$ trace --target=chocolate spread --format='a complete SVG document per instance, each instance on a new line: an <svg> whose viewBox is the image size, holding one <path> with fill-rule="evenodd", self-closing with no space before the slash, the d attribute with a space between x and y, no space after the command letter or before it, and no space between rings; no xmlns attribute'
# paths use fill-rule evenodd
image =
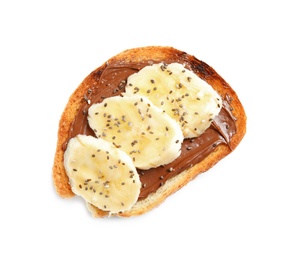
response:
<svg viewBox="0 0 296 260"><path fill-rule="evenodd" d="M146 198L151 193L155 191L169 179L173 177L201 161L217 148L215 147L223 143L229 146L231 138L236 131L235 119L231 112L230 102L231 98L227 95L223 97L223 106L219 114L213 121L210 127L200 136L196 138L185 139L182 145L181 155L175 160L167 165L147 170L137 170L142 184L139 200ZM69 139L79 134L96 136L89 126L87 118L88 109L92 104L103 101L105 98L118 95L125 90L126 81L129 76L146 66L155 63L160 63L152 60L141 63L136 63L118 62L116 63L108 62L103 66L92 72L89 76L90 81L89 88L85 94L79 111L75 119L72 124L69 134ZM205 80L214 74L213 70L206 64L184 53L172 59L162 61L167 64L174 62L178 62L183 64L187 69L191 70ZM62 147L66 149L67 143Z"/></svg>

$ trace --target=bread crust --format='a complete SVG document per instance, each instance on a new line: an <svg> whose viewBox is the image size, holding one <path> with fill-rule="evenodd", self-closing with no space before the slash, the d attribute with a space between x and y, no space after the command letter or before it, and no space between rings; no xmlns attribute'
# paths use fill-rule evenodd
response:
<svg viewBox="0 0 296 260"><path fill-rule="evenodd" d="M194 179L197 175L206 171L212 167L223 158L233 151L243 138L246 132L246 122L247 118L243 107L235 91L229 85L214 69L203 62L199 60L203 65L204 73L195 73L206 81L222 96L228 95L231 99L232 114L236 119L236 132L231 139L229 145L222 144L216 147L215 151L208 155L204 160L165 182L155 193L151 194L145 199L139 201L134 205L132 209L118 214L117 216L128 217L140 215L151 210L159 205L168 197ZM57 193L63 198L70 198L76 195L72 192L69 180L64 167L64 151L63 147L69 136L69 132L71 125L75 118L80 108L83 97L86 92L96 79L95 78L96 73L104 70L108 63L118 62L123 63L134 63L146 61L153 59L153 61L159 62L173 58L177 55L186 55L192 60L197 60L195 57L172 47L162 46L150 46L146 47L129 49L122 52L111 58L87 76L77 88L70 97L66 106L61 116L59 123L57 139L57 143L52 172L53 182ZM103 211L87 203L88 208L94 217L103 217L108 215L108 212Z"/></svg>

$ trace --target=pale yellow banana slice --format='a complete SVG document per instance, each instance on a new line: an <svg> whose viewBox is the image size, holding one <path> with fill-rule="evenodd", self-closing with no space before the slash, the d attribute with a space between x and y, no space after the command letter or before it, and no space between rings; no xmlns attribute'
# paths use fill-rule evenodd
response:
<svg viewBox="0 0 296 260"><path fill-rule="evenodd" d="M93 130L98 138L101 138L110 142L127 153L132 159L136 167L142 169L147 169L156 167L167 164L177 158L180 154L181 144L184 138L180 127L171 117L155 106L145 97L140 97L136 94L129 97L114 96L106 99L101 103L94 104L89 108L88 115L88 121L90 126Z"/></svg>
<svg viewBox="0 0 296 260"><path fill-rule="evenodd" d="M210 125L212 120L219 112L222 106L222 100L216 91L206 82L191 71L185 68L182 64L174 63L168 65L161 63L145 67L137 73L131 75L127 80L126 91L125 95L130 96L136 94L148 97L150 101L177 121L181 127L185 138L197 137L203 133Z"/></svg>
<svg viewBox="0 0 296 260"><path fill-rule="evenodd" d="M64 155L64 165L70 180L71 187L74 193L83 197L86 201L102 210L112 213L122 212L131 208L136 202L140 192L141 184L135 167L130 157L124 152L103 139L98 139L92 136L78 135L70 140Z"/></svg>

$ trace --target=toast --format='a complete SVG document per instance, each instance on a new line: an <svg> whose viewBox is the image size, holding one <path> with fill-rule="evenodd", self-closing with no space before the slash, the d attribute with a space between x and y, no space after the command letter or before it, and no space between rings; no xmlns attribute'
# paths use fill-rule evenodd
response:
<svg viewBox="0 0 296 260"><path fill-rule="evenodd" d="M236 93L224 79L211 67L204 62L185 52L166 46L149 46L147 47L128 49L111 58L88 75L71 95L59 121L56 150L54 159L52 176L56 192L63 198L70 198L74 196L64 165L64 154L69 140L79 134L94 135L87 123L87 111L91 104L101 102L108 97L120 95L125 91L126 81L128 76L139 71L143 67L153 64L161 63L168 64L175 62L179 63L205 81L213 87L221 97L223 101L223 105L219 115L215 117L210 127L199 137L186 139L182 144L182 151L180 157L167 165L148 170L138 170L142 184L141 192L138 200L131 209L113 215L124 217L129 217L143 214L158 206L168 197L191 181L199 174L207 171L236 148L246 133L246 113ZM111 215L108 211L102 210L87 202L87 207L94 217L103 217ZM155 174L154 181L150 180Z"/></svg>

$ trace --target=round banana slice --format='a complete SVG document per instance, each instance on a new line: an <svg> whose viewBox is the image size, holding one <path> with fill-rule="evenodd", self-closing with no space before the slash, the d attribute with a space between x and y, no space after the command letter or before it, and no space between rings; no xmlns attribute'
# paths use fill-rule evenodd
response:
<svg viewBox="0 0 296 260"><path fill-rule="evenodd" d="M169 163L178 157L181 152L181 144L184 138L180 127L171 117L155 106L145 97L141 97L137 95L133 95L129 97L114 96L106 99L101 103L94 104L89 108L88 115L88 121L90 126L98 137L113 143L114 146L119 148L126 152L130 157L137 168L142 169L147 169L157 167Z"/></svg>
<svg viewBox="0 0 296 260"><path fill-rule="evenodd" d="M83 197L86 201L102 210L112 213L122 212L130 209L136 202L140 192L141 184L135 167L130 157L124 152L116 148L107 141L90 136L82 135L78 135L70 140L64 155L64 165L70 180L71 187L74 193Z"/></svg>
<svg viewBox="0 0 296 260"><path fill-rule="evenodd" d="M203 133L210 125L215 116L218 115L222 106L222 100L218 94L208 83L204 81L191 71L185 68L182 64L176 63L172 63L168 65L161 63L145 67L137 73L130 75L127 82L125 95L130 96L136 94L148 97L150 101L177 121L181 127L185 138L197 137Z"/></svg>

